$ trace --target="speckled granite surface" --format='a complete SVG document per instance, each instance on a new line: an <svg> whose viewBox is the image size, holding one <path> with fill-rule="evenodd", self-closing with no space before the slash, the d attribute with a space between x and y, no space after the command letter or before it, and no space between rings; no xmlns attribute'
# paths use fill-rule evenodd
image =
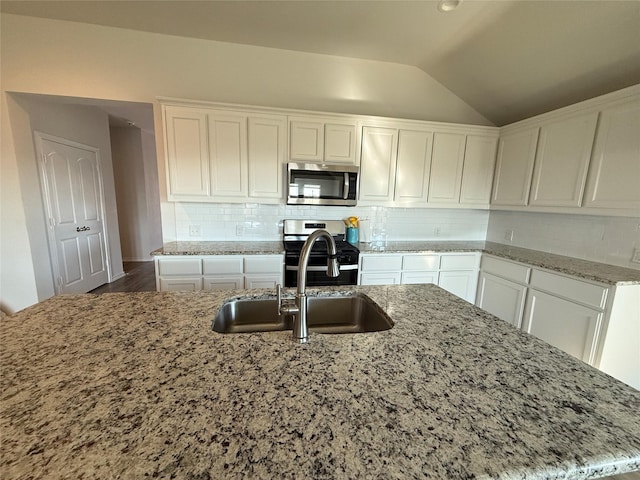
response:
<svg viewBox="0 0 640 480"><path fill-rule="evenodd" d="M178 478L324 479L593 478L640 469L640 393L430 284L401 286L353 287L377 301L397 323L392 330L368 334L342 335L312 334L309 345L292 344L289 332L225 335L210 331L214 312L232 292L105 294L55 297L0 322L0 432L0 478ZM265 294L254 290L234 294Z"/></svg>
<svg viewBox="0 0 640 480"><path fill-rule="evenodd" d="M178 242L168 242L161 248L151 252L151 256L164 255L214 255L237 254L277 254L284 253L284 250L282 241L205 241L199 242L182 241Z"/></svg>
<svg viewBox="0 0 640 480"><path fill-rule="evenodd" d="M397 241L387 243L384 251L380 252L368 244L360 243L358 247L362 253L402 253L435 252L439 253L452 252L479 251L512 260L585 279L612 285L640 284L640 270L621 267L538 251L490 242L464 241ZM151 255L205 255L228 254L275 254L284 252L281 242L171 242Z"/></svg>

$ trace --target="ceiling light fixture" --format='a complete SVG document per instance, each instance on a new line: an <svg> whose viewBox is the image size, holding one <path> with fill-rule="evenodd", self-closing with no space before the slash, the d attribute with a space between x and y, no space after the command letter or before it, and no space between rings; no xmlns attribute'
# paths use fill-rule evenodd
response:
<svg viewBox="0 0 640 480"><path fill-rule="evenodd" d="M463 0L442 0L438 3L438 7L437 7L439 11L444 13L453 11L459 7Z"/></svg>

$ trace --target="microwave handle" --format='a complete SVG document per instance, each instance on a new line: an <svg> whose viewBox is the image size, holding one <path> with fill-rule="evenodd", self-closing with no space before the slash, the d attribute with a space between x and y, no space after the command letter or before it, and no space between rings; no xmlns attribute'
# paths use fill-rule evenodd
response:
<svg viewBox="0 0 640 480"><path fill-rule="evenodd" d="M349 193L349 174L348 172L344 172L344 186L343 190L344 192L343 199L346 200L348 199Z"/></svg>

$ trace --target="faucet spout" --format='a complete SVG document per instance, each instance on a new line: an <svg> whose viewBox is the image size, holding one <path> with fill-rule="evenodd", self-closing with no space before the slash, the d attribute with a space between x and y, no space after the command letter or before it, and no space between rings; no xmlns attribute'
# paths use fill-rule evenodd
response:
<svg viewBox="0 0 640 480"><path fill-rule="evenodd" d="M302 248L299 261L298 268L296 303L297 310L294 314L293 336L295 341L305 344L308 340L307 315L306 286L308 264L310 255L313 245L317 239L322 237L326 239L328 252L327 275L331 277L337 277L339 274L339 264L337 260L337 248L333 237L325 230L319 229L310 234Z"/></svg>

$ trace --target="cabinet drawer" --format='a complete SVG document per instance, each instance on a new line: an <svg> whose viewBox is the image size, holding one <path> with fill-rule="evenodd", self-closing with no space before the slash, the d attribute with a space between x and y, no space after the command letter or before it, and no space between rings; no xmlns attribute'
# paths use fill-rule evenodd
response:
<svg viewBox="0 0 640 480"><path fill-rule="evenodd" d="M196 257L196 258L163 259L158 259L159 276L178 275L197 275L201 274L202 264L201 259Z"/></svg>
<svg viewBox="0 0 640 480"><path fill-rule="evenodd" d="M221 257L207 258L203 259L203 271L204 275L237 274L243 274L243 256L219 256Z"/></svg>
<svg viewBox="0 0 640 480"><path fill-rule="evenodd" d="M366 272L379 271L400 271L402 267L402 255L378 255L374 256L361 256L361 270Z"/></svg>
<svg viewBox="0 0 640 480"><path fill-rule="evenodd" d="M531 268L522 265L488 256L483 256L481 270L522 284L528 283L530 275Z"/></svg>
<svg viewBox="0 0 640 480"><path fill-rule="evenodd" d="M452 270L475 269L478 267L478 254L472 253L471 254L453 255L449 254L445 254L441 255L440 270Z"/></svg>
<svg viewBox="0 0 640 480"><path fill-rule="evenodd" d="M603 286L596 285L578 280L534 269L531 274L530 286L539 290L548 292L556 296L560 296L587 305L600 309L604 309L606 303L608 288Z"/></svg>
<svg viewBox="0 0 640 480"><path fill-rule="evenodd" d="M404 255L402 262L402 269L405 271L429 271L438 270L439 262L439 255Z"/></svg>
<svg viewBox="0 0 640 480"><path fill-rule="evenodd" d="M283 256L247 256L244 260L244 273L249 274L276 273L282 272Z"/></svg>

